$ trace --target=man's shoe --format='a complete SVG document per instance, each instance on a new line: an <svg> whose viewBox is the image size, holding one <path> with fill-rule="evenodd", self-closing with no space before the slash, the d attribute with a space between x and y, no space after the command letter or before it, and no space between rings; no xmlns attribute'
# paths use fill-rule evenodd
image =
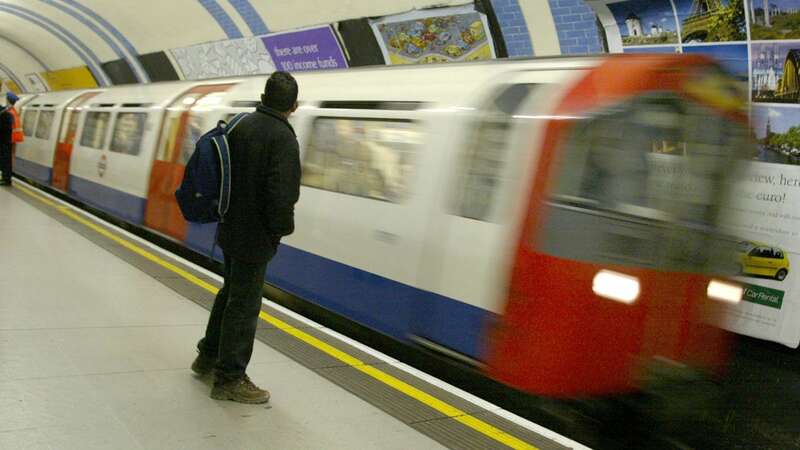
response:
<svg viewBox="0 0 800 450"><path fill-rule="evenodd" d="M200 376L205 376L212 372L216 362L214 358L205 355L200 352L191 366L191 370L196 374Z"/></svg>
<svg viewBox="0 0 800 450"><path fill-rule="evenodd" d="M245 375L243 378L235 380L215 384L210 394L211 398L218 400L229 400L242 403L251 404L260 404L268 402L271 394L267 391L259 388Z"/></svg>

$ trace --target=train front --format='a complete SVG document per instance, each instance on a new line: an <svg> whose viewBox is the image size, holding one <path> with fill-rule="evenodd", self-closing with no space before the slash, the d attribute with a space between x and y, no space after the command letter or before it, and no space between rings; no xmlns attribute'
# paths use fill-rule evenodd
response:
<svg viewBox="0 0 800 450"><path fill-rule="evenodd" d="M507 384L539 396L574 399L610 397L651 390L667 382L705 378L720 374L729 355L729 335L717 326L718 315L725 305L740 302L743 289L725 276L735 275L737 241L720 231L737 160L746 152L749 136L739 86L708 59L674 56L613 57L588 72L566 95L548 120L531 184L529 205L517 246L506 309L493 331L489 347L489 374Z"/></svg>

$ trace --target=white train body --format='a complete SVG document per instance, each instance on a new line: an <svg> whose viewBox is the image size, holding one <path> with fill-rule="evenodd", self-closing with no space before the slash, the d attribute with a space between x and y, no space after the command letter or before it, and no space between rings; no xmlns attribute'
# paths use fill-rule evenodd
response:
<svg viewBox="0 0 800 450"><path fill-rule="evenodd" d="M356 70L295 74L300 87L300 107L290 119L299 139L304 173L301 197L295 212L296 232L282 241L281 249L267 271L267 280L288 291L374 329L400 339L418 337L474 359L481 359L480 338L496 314L502 313L511 260L544 127L542 118L549 115L570 86L600 59L586 58L425 67ZM208 227L163 223L148 203L160 181L154 167L160 161L177 167L186 161L169 153L179 132L195 137L219 120L241 111L251 111L264 87L265 77L154 84L94 90L91 98L80 97L85 91L46 93L30 98L23 109L27 140L17 148L17 172L42 184L51 184L55 150L68 132L67 107L79 97L85 101L71 112L79 115L68 166L68 195L137 225L148 226L200 250L209 250L212 233ZM52 114L51 125L37 123Z"/></svg>

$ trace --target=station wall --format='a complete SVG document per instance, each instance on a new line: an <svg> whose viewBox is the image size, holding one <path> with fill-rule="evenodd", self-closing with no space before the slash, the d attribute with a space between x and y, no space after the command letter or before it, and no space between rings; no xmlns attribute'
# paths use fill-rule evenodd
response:
<svg viewBox="0 0 800 450"><path fill-rule="evenodd" d="M242 73L253 73L271 67L264 59L263 37L278 33L330 25L344 45L345 56L364 54L364 49L356 48L339 33L343 23L351 31L355 22L434 8L471 5L488 18L498 57L523 57L596 52L602 50L598 37L595 15L583 0L526 1L522 0L350 0L344 9L338 1L314 0L290 3L282 0L171 0L167 2L115 2L96 0L39 0L35 8L26 0L0 0L0 77L14 82L22 92L56 88L43 81L55 77L45 72L57 71L60 78L65 73L81 73L80 85L86 85L85 72L90 73L95 85L102 86L183 78L187 55L199 55L202 47L207 55L217 53L223 49L238 49L223 62L234 68L242 68ZM236 69L215 71L189 70L189 77L231 74ZM375 63L375 57L347 58L349 64ZM376 51L371 42L366 44L368 53ZM255 55L263 56L254 62L245 60ZM171 68L160 67L168 62ZM73 84L67 80L61 86Z"/></svg>

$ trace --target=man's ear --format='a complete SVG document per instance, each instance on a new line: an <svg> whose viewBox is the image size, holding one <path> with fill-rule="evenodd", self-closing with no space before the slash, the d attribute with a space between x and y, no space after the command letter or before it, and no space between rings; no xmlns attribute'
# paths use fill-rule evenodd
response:
<svg viewBox="0 0 800 450"><path fill-rule="evenodd" d="M296 100L291 110L292 114L293 113L298 109L299 104Z"/></svg>

